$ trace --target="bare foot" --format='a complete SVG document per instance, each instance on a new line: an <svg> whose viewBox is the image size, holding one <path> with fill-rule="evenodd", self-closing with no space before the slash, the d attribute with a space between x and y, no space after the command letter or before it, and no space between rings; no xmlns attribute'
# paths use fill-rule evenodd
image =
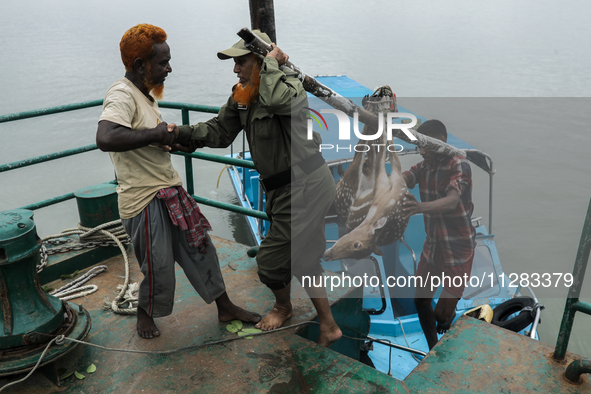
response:
<svg viewBox="0 0 591 394"><path fill-rule="evenodd" d="M292 317L292 307L291 303L284 305L280 305L275 303L273 308L269 312L255 327L263 330L264 331L272 330L281 327L283 323L287 320Z"/></svg>
<svg viewBox="0 0 591 394"><path fill-rule="evenodd" d="M445 323L442 324L438 322L437 321L436 328L438 334L443 334L449 330L452 324L455 317L455 311L451 316Z"/></svg>
<svg viewBox="0 0 591 394"><path fill-rule="evenodd" d="M226 293L219 297L215 300L218 310L218 320L221 322L225 322L233 320L240 320L246 322L258 323L261 319L261 315L257 313L249 311L237 306L231 302Z"/></svg>
<svg viewBox="0 0 591 394"><path fill-rule="evenodd" d="M161 335L155 324L153 318L149 316L145 310L138 305L137 312L137 331L139 336L146 339L152 339Z"/></svg>
<svg viewBox="0 0 591 394"><path fill-rule="evenodd" d="M233 320L240 320L244 322L249 322L256 323L261 320L261 315L257 313L245 310L233 304L232 305L234 306L227 309L222 310L218 310L218 318L220 322L225 322Z"/></svg>
<svg viewBox="0 0 591 394"><path fill-rule="evenodd" d="M338 340L342 337L342 333L340 329L336 323L334 323L329 325L320 327L320 333L318 337L317 343L322 346L329 347Z"/></svg>

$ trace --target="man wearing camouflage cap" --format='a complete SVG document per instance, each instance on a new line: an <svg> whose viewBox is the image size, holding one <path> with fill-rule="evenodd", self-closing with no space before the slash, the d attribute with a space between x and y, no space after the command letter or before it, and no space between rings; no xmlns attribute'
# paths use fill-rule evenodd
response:
<svg viewBox="0 0 591 394"><path fill-rule="evenodd" d="M257 258L258 272L261 282L268 286L276 297L274 307L256 326L264 330L271 330L279 327L292 316L290 285L292 274L302 282L302 276L317 278L311 283L321 283L323 269L319 262L325 249L324 218L335 197L335 186L333 178L319 151L320 137L316 132L311 140L307 139L306 117L304 109L308 104L305 90L293 72L280 66L287 62L288 56L274 44L266 57L254 54L240 41L231 47L216 54L221 60L234 59L235 64L233 69L239 80L226 104L221 107L218 116L206 122L190 126L180 126L176 149L203 147L228 147L241 130L245 131L249 143L250 153L266 193L266 210L271 222L270 228L258 251ZM343 335L331 313L325 288L310 285L305 288L318 313L320 325L319 345L329 346ZM267 35L255 29L255 34L266 42L272 43ZM176 125L169 125L170 131L176 131Z"/></svg>

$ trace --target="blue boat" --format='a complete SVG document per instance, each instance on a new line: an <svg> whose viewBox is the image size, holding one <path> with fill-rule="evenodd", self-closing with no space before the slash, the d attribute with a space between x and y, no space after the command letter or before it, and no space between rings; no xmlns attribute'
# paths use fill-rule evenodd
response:
<svg viewBox="0 0 591 394"><path fill-rule="evenodd" d="M365 346L372 364L380 371L391 375L403 381L414 369L429 350L417 316L414 304L414 289L404 285L400 288L386 285L388 277L407 278L414 275L426 236L422 214L411 217L403 239L385 247L381 247L384 256L374 255L362 260L346 259L322 263L325 270L352 277L373 276L380 277L380 282L364 288L363 308L371 315L370 340ZM487 304L493 309L504 303L517 297L530 297L534 306L531 312L531 323L519 333L538 340L537 327L543 307L538 301L530 286L523 288L504 273L493 235L489 232L481 217L474 217L473 221L477 234L477 243L471 277L479 278L477 286L468 285L456 309L456 319L473 308ZM344 171L353 159L354 149L340 141L336 132L338 124L335 118L326 116L327 130L319 130L323 140L321 151L337 183L340 178L339 169ZM263 211L265 204L264 192L259 184L259 174L253 169L231 166L226 169L242 207ZM448 133L448 144L465 151L472 164L489 175L488 228L491 229L493 208L492 194L494 167L490 157L464 141ZM360 106L362 96L371 95L373 91L346 76L318 76L317 81ZM325 217L325 232L328 248L344 233L335 214ZM248 216L248 225L255 243L259 245L269 227L269 222L262 219ZM399 156L418 155L418 147L396 138L394 142ZM310 106L317 110L331 107L309 94ZM228 154L229 157L251 160L249 151ZM426 119L399 104L397 112L412 113L422 121ZM507 320L516 318L522 310L506 316ZM420 200L417 186L410 191ZM435 305L442 288L434 296ZM386 166L389 173L389 162Z"/></svg>

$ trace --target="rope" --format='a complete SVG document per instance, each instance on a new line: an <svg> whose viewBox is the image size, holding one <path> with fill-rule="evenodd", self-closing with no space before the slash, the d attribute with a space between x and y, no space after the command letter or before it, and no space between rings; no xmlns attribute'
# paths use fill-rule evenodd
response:
<svg viewBox="0 0 591 394"><path fill-rule="evenodd" d="M218 177L217 182L216 189L219 188L219 183L224 170L232 165L225 165L222 169Z"/></svg>
<svg viewBox="0 0 591 394"><path fill-rule="evenodd" d="M412 348L411 347L405 334L405 333L402 322L400 318L396 317L396 318L399 322L403 335L404 338L408 348ZM412 356L414 360L420 363L421 360L413 353L411 353Z"/></svg>
<svg viewBox="0 0 591 394"><path fill-rule="evenodd" d="M219 185L221 177L225 169L229 167L232 167L232 165L228 164L223 167L218 177L217 182L216 189L219 188ZM243 159L242 154L238 154L236 158L237 159Z"/></svg>
<svg viewBox="0 0 591 394"><path fill-rule="evenodd" d="M199 349L208 346L226 343L251 337L265 335L305 325L312 324L321 325L317 322L313 321L307 321L267 331L241 336L232 337L220 340L207 342L200 344L169 350L155 351L147 351L128 349L111 348L72 338L61 335L55 337L48 343L36 364L30 372L23 378L17 381L9 383L0 388L0 392L6 388L24 381L31 376L38 367L50 346L55 342L59 346L63 345L66 341L89 346L108 351L129 353L153 355L169 355L185 351ZM364 341L369 338L358 338L342 335L342 337L360 341ZM50 335L48 334L40 334L43 335Z"/></svg>
<svg viewBox="0 0 591 394"><path fill-rule="evenodd" d="M44 244L55 238L62 238L66 236L78 234L81 241L89 241L88 243L71 246L59 249L59 252L99 246L117 245L120 249L125 262L125 277L123 285L118 285L119 293L112 302L105 301L102 309L111 310L115 313L130 315L137 313L139 284L135 283L130 285L129 260L123 242L129 243L129 237L123 228L121 219L102 224L94 228L87 228L79 224L77 229L67 229L58 234L52 235L42 239L42 243L41 252L43 257L42 262L37 268L37 272L41 271L47 263L47 254L49 254ZM63 300L71 299L91 294L99 288L95 285L89 285L78 288L78 291L85 290L77 295L69 295L75 291L73 289L81 285L107 268L103 265L104 269L94 273L92 269L84 276L59 289L51 294ZM86 275L91 275L87 280ZM105 241L110 242L105 245ZM60 295L65 298L57 296Z"/></svg>
<svg viewBox="0 0 591 394"><path fill-rule="evenodd" d="M139 282L136 282L129 284L128 278L129 274L127 264L126 269L126 279L124 285L118 285L117 287L120 291L119 295L110 303L107 301L104 302L103 307L104 310L111 310L115 313L129 315L137 314L139 286Z"/></svg>
<svg viewBox="0 0 591 394"><path fill-rule="evenodd" d="M223 340L212 341L180 348L170 350L154 351L145 351L129 349L123 349L111 348L67 337L63 339L73 342L87 345L104 350L118 352L123 352L141 354L164 355L169 355L185 351L198 349L213 345L221 344L243 339L247 337L251 337L265 335L281 331L308 324L320 324L317 322L301 322L303 323L298 323L288 326L282 327L272 330L240 336L233 337L222 339Z"/></svg>
<svg viewBox="0 0 591 394"><path fill-rule="evenodd" d="M107 271L107 266L103 265L94 267L85 274L73 281L50 293L50 294L64 301L88 295L93 293L98 290L98 286L92 285L82 286L82 285L101 273Z"/></svg>
<svg viewBox="0 0 591 394"><path fill-rule="evenodd" d="M27 375L21 379L7 384L0 388L0 392L4 390L4 389L22 382L29 378L34 372L38 367L49 348L53 343L59 341L60 337L55 337L48 343L41 355L39 359L35 365Z"/></svg>
<svg viewBox="0 0 591 394"><path fill-rule="evenodd" d="M125 349L111 348L76 339L60 335L55 337L48 343L36 364L28 374L23 378L17 381L9 383L0 388L0 392L6 388L24 381L32 375L32 374L38 367L50 346L55 342L59 347L68 341L109 351L130 353L160 355L168 355L184 351L197 349L212 345L214 345L247 338L247 336L240 337L240 336L228 338L221 340L208 342L204 343L171 350L155 351L145 351L129 349ZM248 337L264 335L308 324L320 324L316 322L303 322L284 327L259 333L248 334Z"/></svg>
<svg viewBox="0 0 591 394"><path fill-rule="evenodd" d="M82 226L79 222L78 229L87 232L81 235L80 234L80 239L86 242L109 240L111 238L98 234L94 234L102 230L106 231L115 236L121 241L124 241L129 238L124 228L120 219L115 221L109 222L98 226L94 228L90 228Z"/></svg>

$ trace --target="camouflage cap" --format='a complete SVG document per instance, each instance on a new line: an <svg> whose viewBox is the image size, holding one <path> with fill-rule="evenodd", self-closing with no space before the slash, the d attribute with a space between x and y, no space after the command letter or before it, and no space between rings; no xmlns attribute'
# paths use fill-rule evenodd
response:
<svg viewBox="0 0 591 394"><path fill-rule="evenodd" d="M252 52L246 48L245 44L243 39L242 39L236 43L231 47L217 53L218 58L222 60L238 57L245 55ZM271 41L268 35L264 33L259 30L253 30L252 32L261 39L271 45Z"/></svg>

